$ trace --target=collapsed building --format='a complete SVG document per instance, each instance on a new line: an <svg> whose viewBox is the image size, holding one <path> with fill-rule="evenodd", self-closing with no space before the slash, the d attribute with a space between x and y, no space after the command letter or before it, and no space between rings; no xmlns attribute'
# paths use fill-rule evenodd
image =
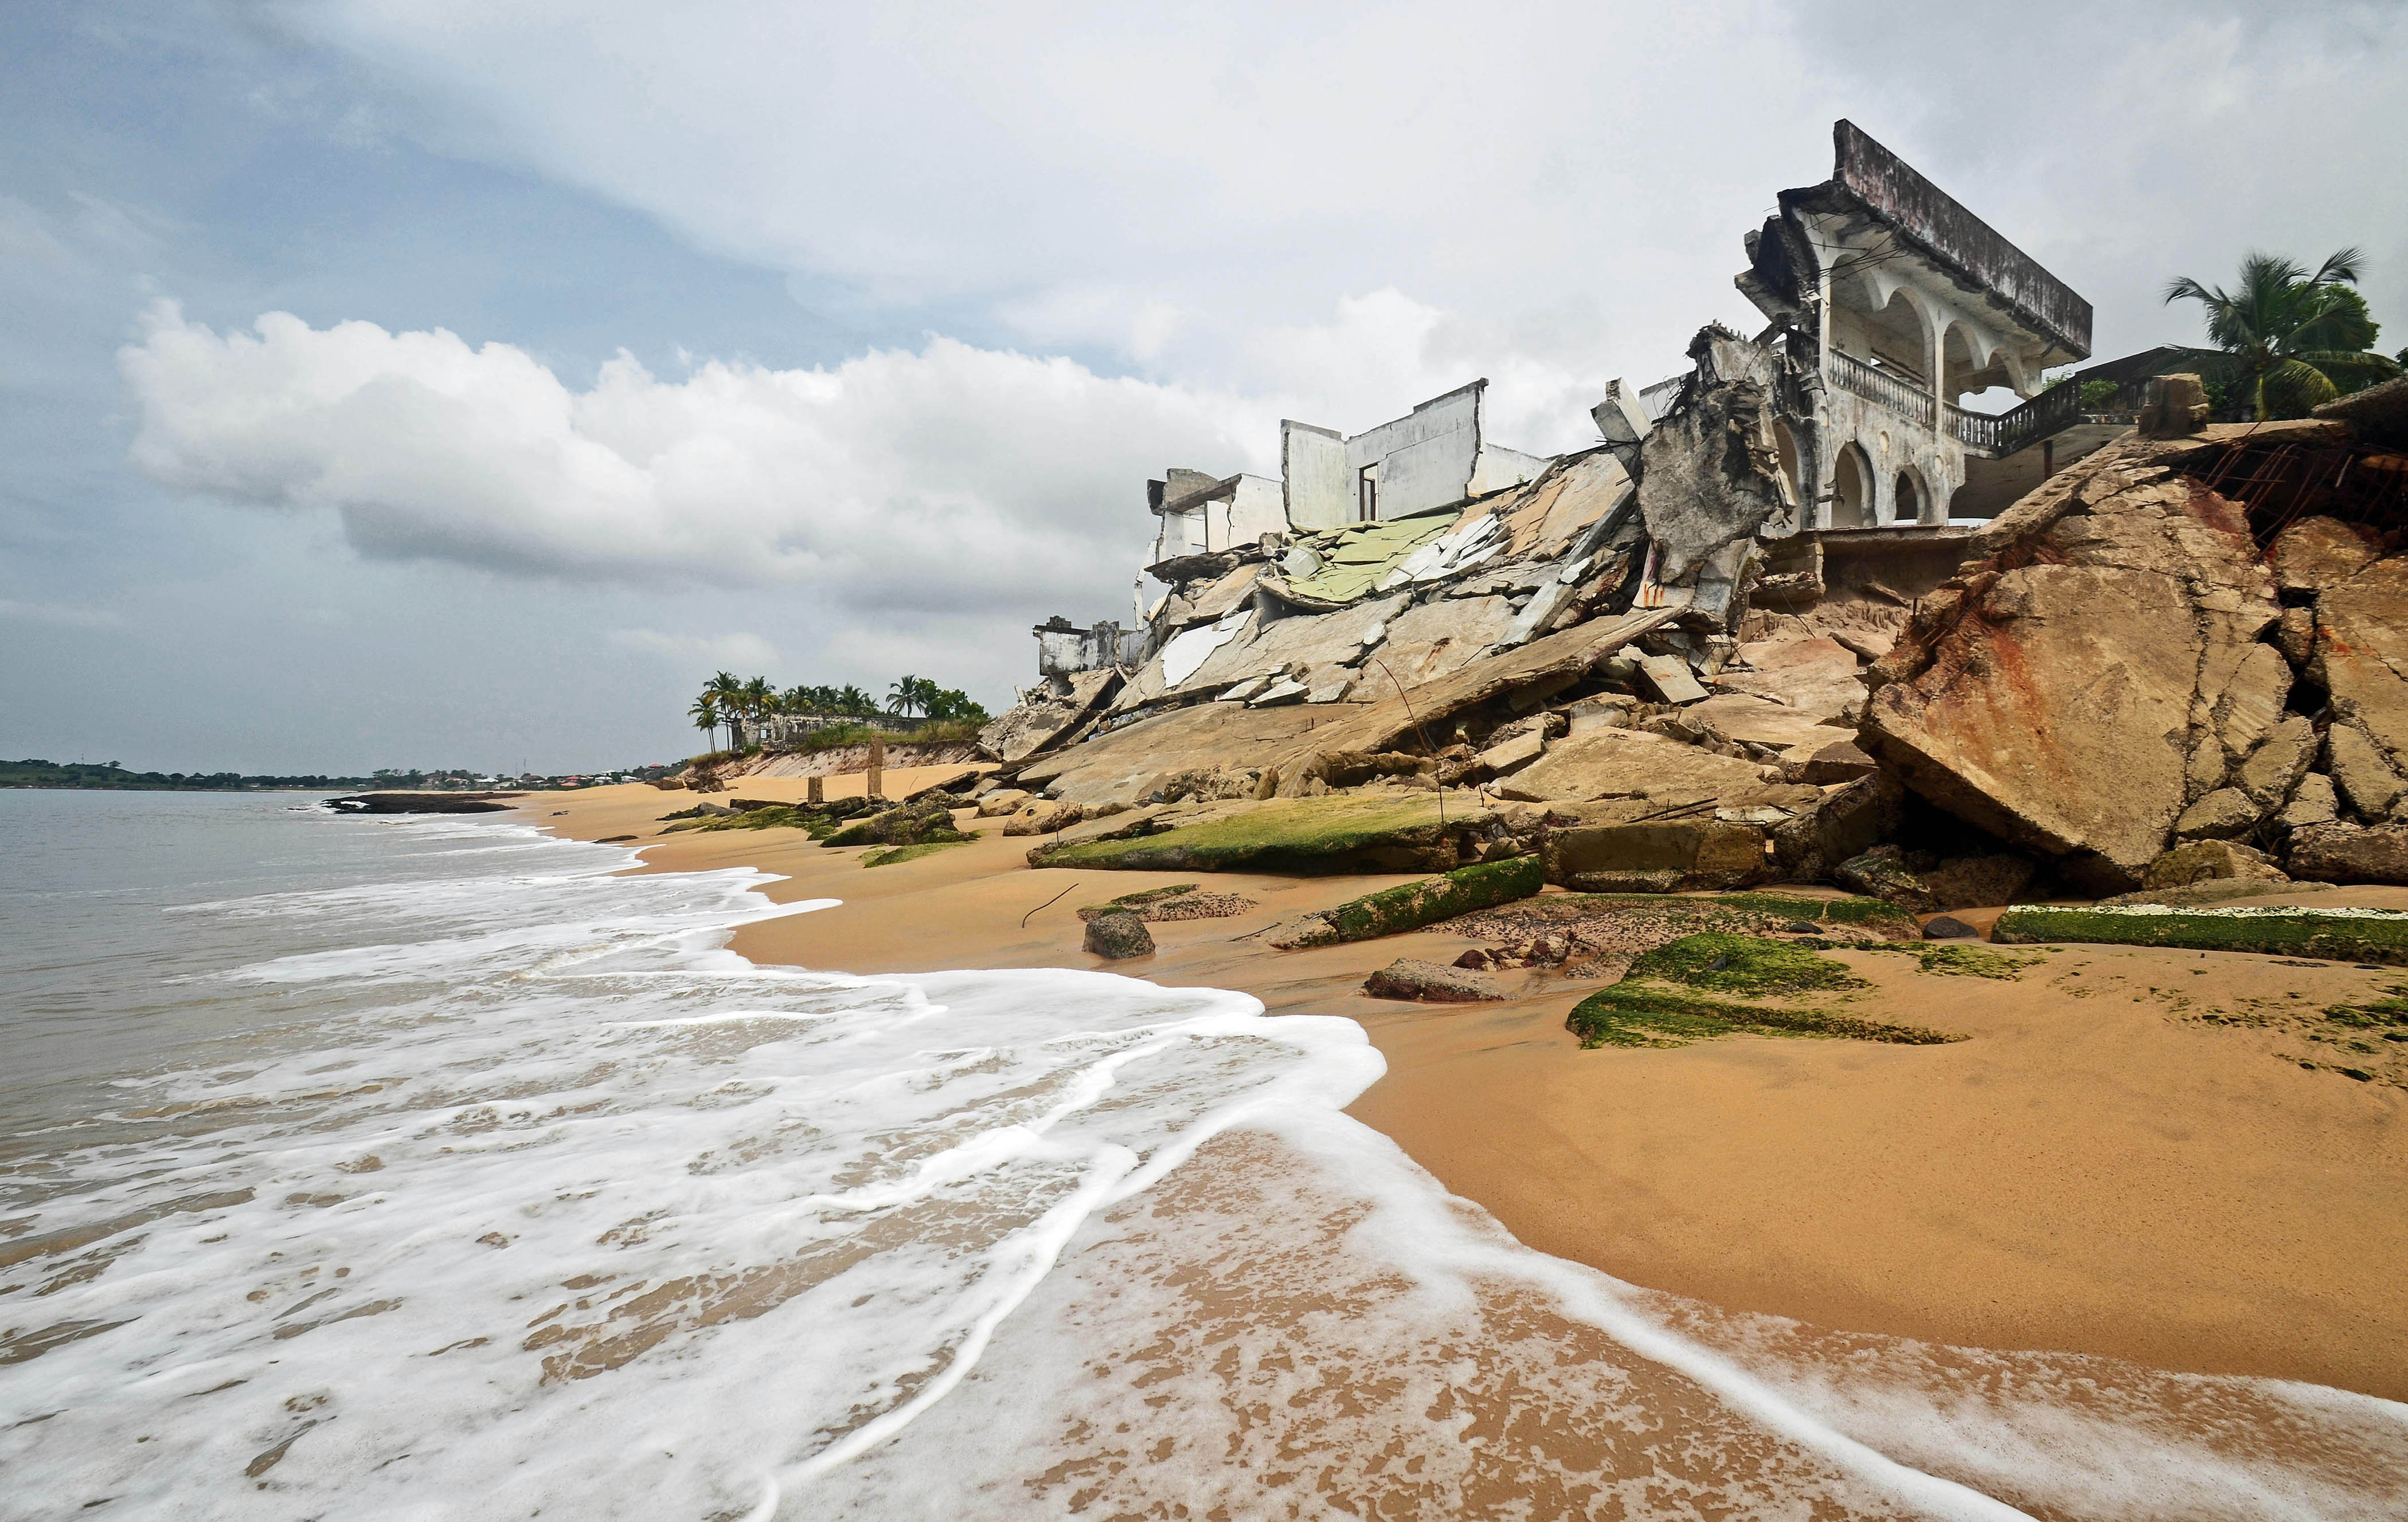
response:
<svg viewBox="0 0 2408 1522"><path fill-rule="evenodd" d="M2083 411L2083 373L2047 386L2047 371L2089 358L2090 304L1882 146L1842 121L1828 181L1780 194L1778 211L1748 237L1738 287L1768 320L1753 337L1708 323L1668 381L1606 387L1591 447L1542 459L1489 441L1479 381L1358 437L1283 423L1280 479L1174 470L1147 487L1158 528L1147 573L1163 588L1134 629L1040 627L1045 682L981 739L1054 827L1082 813L1374 789L1475 789L1492 839L1546 852L1556 882L1656 891L1833 878L1925 908L2004 901L2041 883L2107 893L2139 888L2172 850L2204 841L2176 871L2373 875L2408 882L2408 718L2394 723L2356 655L2391 635L2340 590L2396 562L2402 455L2380 399L2343 417L2237 431L2210 424L2193 385L2156 378L2182 350L2113 362L2121 395L2148 389L2157 405L2138 419ZM1963 404L2004 391L2016 405L1989 413Z"/></svg>

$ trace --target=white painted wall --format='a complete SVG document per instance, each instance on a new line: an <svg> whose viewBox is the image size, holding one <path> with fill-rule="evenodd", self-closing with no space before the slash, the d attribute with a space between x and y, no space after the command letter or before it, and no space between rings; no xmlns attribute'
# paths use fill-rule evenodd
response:
<svg viewBox="0 0 2408 1522"><path fill-rule="evenodd" d="M1330 430L1285 419L1281 425L1285 523L1297 529L1335 528L1354 521L1354 492L1345 439Z"/></svg>
<svg viewBox="0 0 2408 1522"><path fill-rule="evenodd" d="M1531 455L1492 444L1484 444L1479 452L1469 485L1469 495L1479 495L1522 484L1536 478L1551 463L1547 458Z"/></svg>

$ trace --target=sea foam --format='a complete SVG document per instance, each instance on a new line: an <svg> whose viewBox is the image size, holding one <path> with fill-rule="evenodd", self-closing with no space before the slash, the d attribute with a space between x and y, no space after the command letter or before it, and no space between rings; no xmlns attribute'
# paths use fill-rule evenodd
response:
<svg viewBox="0 0 2408 1522"><path fill-rule="evenodd" d="M414 851L462 851L456 876L208 901L190 915L311 925L317 948L187 976L196 997L322 995L336 1015L215 1049L209 1062L126 1081L88 1143L69 1129L12 1172L10 1235L0 1239L0 1514L228 1517L536 1516L681 1518L1093 1515L2375 1515L2400 1498L2408 1443L2401 1408L2327 1390L2148 1373L2098 1359L1975 1354L1821 1333L1670 1300L1525 1248L1342 1110L1383 1068L1353 1021L1265 1014L1250 997L1060 969L869 978L754 966L722 948L738 926L824 906L771 903L755 871L621 875L631 852L547 840L520 826L429 821L394 833Z"/></svg>

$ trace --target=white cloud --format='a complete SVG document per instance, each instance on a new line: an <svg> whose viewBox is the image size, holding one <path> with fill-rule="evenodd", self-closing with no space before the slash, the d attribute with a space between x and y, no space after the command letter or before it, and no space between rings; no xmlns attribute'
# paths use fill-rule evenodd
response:
<svg viewBox="0 0 2408 1522"><path fill-rule="evenodd" d="M1597 314L1618 367L1666 369L1700 322L1751 318L1730 286L1743 234L1782 189L1824 177L1830 121L1848 114L2103 306L2102 335L2131 348L2196 329L2151 294L2170 272L2226 268L2251 241L2298 242L2306 256L2352 241L2408 266L2408 188L2398 154L2408 7L2199 0L2022 6L2013 15L1923 3L1555 0L1297 7L1259 0L1167 7L1056 0L937 8L766 0L495 6L484 0L323 0L284 12L420 102L419 136L445 151L532 170L640 208L702 246L802 277L814 300L990 314L1041 347L1096 344L1152 373L1230 384L1249 335L1322 312L1341 294L1394 285L1469 319L1516 328L1570 298ZM2376 273L2377 311L2408 297L2408 267ZM2269 123L2330 122L2308 139Z"/></svg>
<svg viewBox="0 0 2408 1522"><path fill-rule="evenodd" d="M1472 378L1484 338L1434 309L1390 291L1343 302L1333 323L1266 332L1252 352L1269 386L1251 395L1096 374L1078 364L931 338L919 352L874 351L828 369L785 370L710 361L671 380L622 355L578 392L523 351L497 342L474 349L446 331L393 333L359 321L319 330L283 312L261 316L252 332L216 333L161 302L119 362L141 411L134 460L159 482L258 508L333 513L358 552L373 558L435 560L572 582L801 587L824 602L889 617L1118 610L1153 531L1141 483L1168 465L1276 472L1277 419L1293 414L1355 431ZM1494 375L1498 437L1520 447L1557 450L1594 436L1585 413L1604 378L1515 354L1500 343Z"/></svg>
<svg viewBox="0 0 2408 1522"><path fill-rule="evenodd" d="M0 620L63 627L95 629L120 627L123 621L116 611L67 604L28 602L0 598Z"/></svg>
<svg viewBox="0 0 2408 1522"><path fill-rule="evenodd" d="M773 668L779 662L778 653L764 638L745 632L713 636L673 635L645 627L613 630L609 637L614 645L666 657L681 668L728 669L751 674Z"/></svg>

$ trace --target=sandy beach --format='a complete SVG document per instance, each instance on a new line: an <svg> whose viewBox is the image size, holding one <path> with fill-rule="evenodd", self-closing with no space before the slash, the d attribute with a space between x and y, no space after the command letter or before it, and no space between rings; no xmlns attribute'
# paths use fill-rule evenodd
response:
<svg viewBox="0 0 2408 1522"><path fill-rule="evenodd" d="M2399 973L2247 955L2090 947L2039 952L2014 980L1929 977L1902 956L1836 953L1875 985L1859 1009L1971 1038L1941 1047L1735 1037L1665 1051L1581 1050L1562 1021L1593 983L1523 971L1509 1002L1454 1007L1373 1000L1359 990L1365 975L1402 955L1446 961L1476 941L1435 932L1287 954L1245 938L1273 921L1409 878L1300 879L1214 873L1210 887L1255 900L1240 917L1155 925L1154 958L1109 965L1082 952L1077 906L1176 880L1168 874L1028 869L1025 840L982 821L978 841L873 870L790 829L660 835L659 816L696 801L692 794L625 785L525 798L536 823L577 840L633 837L652 870L752 866L785 878L765 890L779 901L832 897L841 907L747 927L733 947L756 961L863 973L1044 966L1104 969L1168 985L1243 989L1274 1012L1341 1014L1363 1024L1389 1068L1352 1111L1530 1245L1656 1290L1833 1328L1992 1348L2091 1352L2172 1371L2275 1376L2408 1400L2408 1309L2394 1282L2408 1255L2408 1093L2300 1066L2312 1054L2281 1012L2373 995ZM884 792L898 798L960 768L889 769ZM804 780L745 778L737 795L800 801ZM2408 908L2408 889L2358 889L2316 899ZM860 793L855 775L826 779L829 797Z"/></svg>

